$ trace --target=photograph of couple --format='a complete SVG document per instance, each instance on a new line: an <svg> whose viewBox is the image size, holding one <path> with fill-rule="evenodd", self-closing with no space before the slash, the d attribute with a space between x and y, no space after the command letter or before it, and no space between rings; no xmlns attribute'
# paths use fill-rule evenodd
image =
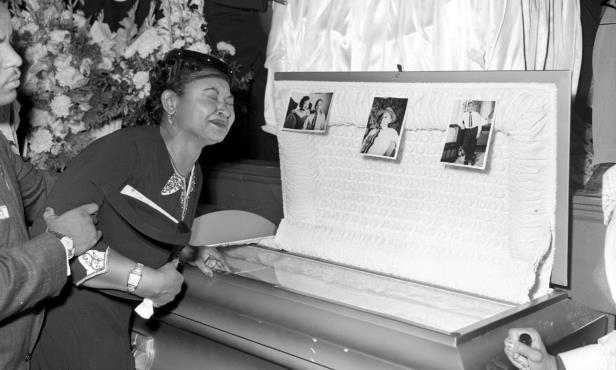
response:
<svg viewBox="0 0 616 370"><path fill-rule="evenodd" d="M380 97L375 97L372 106L363 138L360 152L365 155L385 158L390 159L396 159L401 138L401 134L404 124L404 120L408 99L404 98Z"/></svg>
<svg viewBox="0 0 616 370"><path fill-rule="evenodd" d="M456 102L447 133L447 137L443 150L441 160L442 163L465 167L470 167L478 169L485 169L491 136L493 131L495 114L494 113L496 101L472 100L462 100Z"/></svg>
<svg viewBox="0 0 616 370"><path fill-rule="evenodd" d="M283 130L302 131L308 132L325 133L327 125L327 120L333 93L311 93L307 94L295 92L292 92L290 98L285 120L283 126Z"/></svg>

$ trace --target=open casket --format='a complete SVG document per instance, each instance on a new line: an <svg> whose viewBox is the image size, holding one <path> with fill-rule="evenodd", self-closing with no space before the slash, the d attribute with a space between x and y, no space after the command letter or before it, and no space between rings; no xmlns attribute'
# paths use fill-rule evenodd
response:
<svg viewBox="0 0 616 370"><path fill-rule="evenodd" d="M187 291L173 311L156 316L157 330L140 328L154 336L156 344L155 368L181 368L408 369L512 369L504 355L503 342L509 327L537 327L550 350L558 351L589 343L606 333L613 324L611 318L570 299L569 208L568 204L570 72L543 72L313 73L277 73L276 100L283 121L290 92L333 92L327 133L320 134L279 131L284 216L275 237L250 245L227 247L224 252L233 272L208 279L192 268L185 271ZM452 102L456 99L496 100L496 120L486 170L451 167L440 163ZM372 99L376 96L408 98L405 129L396 161L364 157L358 152ZM214 213L195 225L193 243L208 244L223 241L216 238L242 239L243 224L260 224L259 217L227 219L217 224Z"/></svg>

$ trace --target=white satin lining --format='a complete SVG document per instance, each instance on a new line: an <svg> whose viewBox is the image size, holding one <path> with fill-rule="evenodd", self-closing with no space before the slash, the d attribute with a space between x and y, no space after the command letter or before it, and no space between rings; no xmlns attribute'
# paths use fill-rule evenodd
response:
<svg viewBox="0 0 616 370"><path fill-rule="evenodd" d="M342 1L316 0L294 0L283 6L274 2L274 12L268 45L266 65L269 71L265 103L265 117L268 125L276 125L274 107L275 98L274 71L396 71L396 65L401 64L406 71L463 70L572 70L572 92L576 92L581 62L582 42L579 1L565 0L518 0L514 1L456 0L413 1L405 0L364 0ZM268 133L274 130L263 127Z"/></svg>

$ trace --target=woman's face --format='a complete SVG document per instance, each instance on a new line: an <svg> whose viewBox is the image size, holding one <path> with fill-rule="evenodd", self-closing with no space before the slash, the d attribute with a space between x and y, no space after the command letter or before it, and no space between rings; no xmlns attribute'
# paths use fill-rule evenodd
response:
<svg viewBox="0 0 616 370"><path fill-rule="evenodd" d="M15 52L10 43L11 31L11 23L8 10L4 4L0 3L0 106L11 103L16 97L16 90L20 82L20 72L19 68L22 64L22 60L19 55Z"/></svg>
<svg viewBox="0 0 616 370"><path fill-rule="evenodd" d="M320 113L322 113L322 101L320 100L316 103L315 110L316 111Z"/></svg>
<svg viewBox="0 0 616 370"><path fill-rule="evenodd" d="M387 128L389 124L390 123L392 122L392 118L390 114L388 112L384 112L386 113L383 113L380 123L381 128Z"/></svg>
<svg viewBox="0 0 616 370"><path fill-rule="evenodd" d="M234 119L233 99L228 82L221 77L211 76L192 81L185 86L183 94L178 96L178 101L173 121L175 125L197 138L207 146L221 142L229 131Z"/></svg>
<svg viewBox="0 0 616 370"><path fill-rule="evenodd" d="M301 108L301 110L307 110L309 108L310 100L308 99L306 99L302 105Z"/></svg>

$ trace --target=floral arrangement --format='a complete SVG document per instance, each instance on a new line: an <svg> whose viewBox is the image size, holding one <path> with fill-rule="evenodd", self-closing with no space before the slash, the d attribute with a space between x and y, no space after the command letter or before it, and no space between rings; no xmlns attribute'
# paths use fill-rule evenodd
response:
<svg viewBox="0 0 616 370"><path fill-rule="evenodd" d="M21 88L21 94L28 98L28 116L31 127L24 155L39 168L62 171L71 159L95 139L122 127L146 124L145 99L149 94L149 70L173 48L185 48L211 54L212 50L205 40L205 25L202 0L162 0L158 12L153 5L149 15L139 30L134 21L135 8L130 11L128 17L121 21L119 29L114 33L100 18L91 23L80 11L74 9L78 2L59 0L15 0L11 3L12 19L16 47L24 57L26 66L25 80ZM218 43L217 48L221 57L235 54L235 49L227 43Z"/></svg>

